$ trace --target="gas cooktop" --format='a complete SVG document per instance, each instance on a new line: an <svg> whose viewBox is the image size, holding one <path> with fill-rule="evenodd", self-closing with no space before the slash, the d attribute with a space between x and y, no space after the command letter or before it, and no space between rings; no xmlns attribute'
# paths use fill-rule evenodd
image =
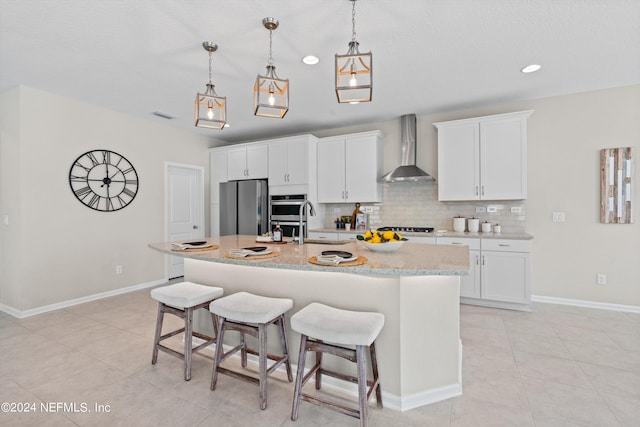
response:
<svg viewBox="0 0 640 427"><path fill-rule="evenodd" d="M380 227L376 230L383 231L408 232L423 233L430 233L434 232L434 227L415 227L393 226L386 226L384 227Z"/></svg>

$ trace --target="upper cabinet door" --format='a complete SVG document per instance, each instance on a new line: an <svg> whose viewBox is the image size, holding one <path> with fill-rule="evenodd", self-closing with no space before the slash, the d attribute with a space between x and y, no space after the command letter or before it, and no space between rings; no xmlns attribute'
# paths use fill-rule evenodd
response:
<svg viewBox="0 0 640 427"><path fill-rule="evenodd" d="M318 203L340 203L345 201L345 160L344 137L338 137L336 138L324 138L320 140L317 146L317 157Z"/></svg>
<svg viewBox="0 0 640 427"><path fill-rule="evenodd" d="M308 149L309 143L307 137L302 141L295 141L287 143L287 184L308 184L309 180L308 174L309 168L308 169L309 157Z"/></svg>
<svg viewBox="0 0 640 427"><path fill-rule="evenodd" d="M301 137L290 138L286 141L279 141L269 142L269 186L295 185L307 185L309 182L309 146L311 142L310 136L306 135Z"/></svg>
<svg viewBox="0 0 640 427"><path fill-rule="evenodd" d="M234 180L241 180L248 179L247 172L246 149L245 147L241 147L237 148L233 148L228 150L228 165L227 176L229 181Z"/></svg>
<svg viewBox="0 0 640 427"><path fill-rule="evenodd" d="M533 111L520 112L445 122L434 123L438 130L438 197L440 201L473 200L517 200L526 199L527 171L527 118Z"/></svg>
<svg viewBox="0 0 640 427"><path fill-rule="evenodd" d="M438 128L438 197L439 201L462 200L476 200L480 198L480 159L479 136L479 123L472 122Z"/></svg>
<svg viewBox="0 0 640 427"><path fill-rule="evenodd" d="M482 166L481 170L482 198L488 200L527 199L527 166L526 121L519 116L506 119L496 120L489 120L482 123L480 133Z"/></svg>
<svg viewBox="0 0 640 427"><path fill-rule="evenodd" d="M268 145L251 145L246 147L247 153L247 166L248 174L247 172L248 179L266 179L268 176Z"/></svg>
<svg viewBox="0 0 640 427"><path fill-rule="evenodd" d="M345 173L345 202L374 202L381 201L381 186L378 181L379 178L382 174L382 163L381 159L382 142L380 137L374 133L369 135L347 136L345 143L346 160Z"/></svg>
<svg viewBox="0 0 640 427"><path fill-rule="evenodd" d="M234 148L230 148L228 152L228 181L235 180L260 179L267 178L268 174L268 149L267 145L261 144L250 145Z"/></svg>
<svg viewBox="0 0 640 427"><path fill-rule="evenodd" d="M270 186L285 185L287 184L288 170L287 163L288 165L288 143L284 142L273 142L269 144L269 154L268 177Z"/></svg>

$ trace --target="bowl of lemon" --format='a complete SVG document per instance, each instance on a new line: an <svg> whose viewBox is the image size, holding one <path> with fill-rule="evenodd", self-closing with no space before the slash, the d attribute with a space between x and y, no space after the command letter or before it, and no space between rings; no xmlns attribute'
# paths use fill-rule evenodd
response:
<svg viewBox="0 0 640 427"><path fill-rule="evenodd" d="M402 246L408 239L393 231L373 231L369 230L363 235L357 235L357 240L370 250L378 252L393 252Z"/></svg>

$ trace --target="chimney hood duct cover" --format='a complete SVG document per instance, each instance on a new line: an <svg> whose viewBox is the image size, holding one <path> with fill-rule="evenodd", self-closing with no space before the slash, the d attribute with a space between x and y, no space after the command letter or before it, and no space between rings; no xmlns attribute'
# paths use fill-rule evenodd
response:
<svg viewBox="0 0 640 427"><path fill-rule="evenodd" d="M401 165L389 173L380 178L383 181L389 182L406 181L419 181L434 180L434 178L416 166L416 118L415 114L410 114L401 116Z"/></svg>

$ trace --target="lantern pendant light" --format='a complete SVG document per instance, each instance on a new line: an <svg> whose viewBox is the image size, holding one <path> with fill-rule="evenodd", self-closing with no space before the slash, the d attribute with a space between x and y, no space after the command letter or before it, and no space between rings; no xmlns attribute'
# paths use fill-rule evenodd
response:
<svg viewBox="0 0 640 427"><path fill-rule="evenodd" d="M352 39L349 43L349 48L346 54L342 55L335 54L335 87L337 98L339 103L347 103L356 104L360 102L370 102L372 99L372 56L371 52L365 53L359 53L359 44L356 40L355 21L355 0L350 0L352 3Z"/></svg>
<svg viewBox="0 0 640 427"><path fill-rule="evenodd" d="M266 17L262 22L264 27L269 30L269 59L266 68L266 75L258 75L254 87L254 114L258 116L276 118L283 118L287 113L289 109L289 79L279 79L276 73L272 53L272 32L279 26L279 22L276 18Z"/></svg>
<svg viewBox="0 0 640 427"><path fill-rule="evenodd" d="M224 128L226 121L226 97L221 97L216 94L212 80L212 55L218 48L217 44L210 42L203 42L202 46L209 53L209 81L206 85L205 93L197 93L195 101L195 126L200 127L220 130Z"/></svg>

